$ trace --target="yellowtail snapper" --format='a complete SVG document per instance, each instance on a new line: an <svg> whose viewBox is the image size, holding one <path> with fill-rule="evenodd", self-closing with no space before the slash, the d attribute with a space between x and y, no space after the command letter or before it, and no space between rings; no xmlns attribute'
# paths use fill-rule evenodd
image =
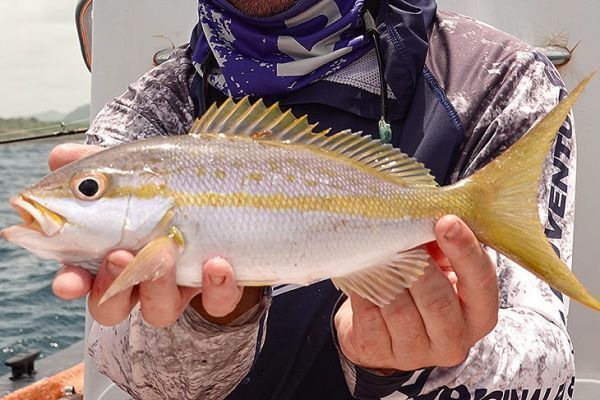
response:
<svg viewBox="0 0 600 400"><path fill-rule="evenodd" d="M186 136L161 137L119 145L60 168L12 199L12 204L26 222L1 231L4 237L41 257L83 266L94 273L107 253L118 248L132 251L138 254L107 291L103 301L127 287L161 276L175 257L178 285L202 286L201 264L213 256L223 256L233 264L238 285L308 284L330 278L343 292L354 292L381 306L390 302L399 292L412 284L429 264L428 254L417 247L434 239L434 224L442 215L455 214L464 220L482 243L494 248L568 296L600 311L600 302L591 295L552 250L538 217L537 196L545 158L555 141L556 134L590 76L518 141L474 175L449 186L439 187L423 165L387 144L348 130L332 134L328 131L315 132L315 125L280 110L277 104L267 108L261 100L252 104L246 99L211 107Z"/></svg>

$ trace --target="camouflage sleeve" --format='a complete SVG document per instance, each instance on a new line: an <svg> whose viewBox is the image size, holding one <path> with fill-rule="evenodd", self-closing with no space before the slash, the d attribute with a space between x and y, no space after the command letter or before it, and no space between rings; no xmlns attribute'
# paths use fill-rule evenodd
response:
<svg viewBox="0 0 600 400"><path fill-rule="evenodd" d="M500 300L499 321L494 330L474 345L464 363L453 368L434 367L412 372L399 372L387 378L353 365L342 354L341 361L349 386L357 398L383 398L425 400L442 399L468 400L547 399L572 399L574 385L574 366L573 349L566 327L568 300L527 271L493 250L488 250L497 267ZM504 45L504 51L511 51L513 59L503 64L494 65L489 78L473 79L471 84L453 81L460 92L445 89L467 128L464 145L460 150L452 177L454 181L472 174L517 140L537 120L548 112L566 94L563 83L555 69L544 57L530 49L516 52ZM576 153L573 120L571 115L559 131L552 152L547 156L538 196L539 215L550 243L567 265L571 266L573 237ZM445 24L456 31L461 23L451 21ZM465 66L463 74L470 74L475 68ZM466 55L465 62L473 63ZM453 31L454 37L463 37Z"/></svg>
<svg viewBox="0 0 600 400"><path fill-rule="evenodd" d="M229 326L210 324L189 306L173 326L158 329L151 327L144 322L138 307L132 312L127 320L112 328L93 323L88 342L88 352L95 359L98 370L135 398L152 400L175 399L221 399L231 392L249 371L259 348L264 340L258 327L264 317L271 297L265 295L262 301Z"/></svg>
<svg viewBox="0 0 600 400"><path fill-rule="evenodd" d="M129 86L123 94L106 104L97 115L90 127L87 134L87 143L108 147L121 143L153 136L164 136L186 134L194 121L194 107L189 90L190 84L195 70L189 59L189 50L186 46L176 49L171 59L150 71Z"/></svg>
<svg viewBox="0 0 600 400"><path fill-rule="evenodd" d="M137 399L222 399L240 382L249 371L264 340L266 314L271 298L269 289L265 291L261 302L227 327L206 322L193 308L188 307L173 326L159 330L144 323L139 307L134 309L127 320L114 327L105 327L94 322L88 340L88 352L95 361L99 371L114 381L117 385ZM189 93L189 82L194 72L187 49L181 47L174 54L171 60L152 70L130 86L125 93L107 104L96 117L88 132L87 143L108 147L124 142L152 136L186 134L193 121L193 105Z"/></svg>

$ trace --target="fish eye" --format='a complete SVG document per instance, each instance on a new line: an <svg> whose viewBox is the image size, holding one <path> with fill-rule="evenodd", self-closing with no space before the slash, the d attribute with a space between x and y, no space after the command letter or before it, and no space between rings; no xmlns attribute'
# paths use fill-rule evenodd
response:
<svg viewBox="0 0 600 400"><path fill-rule="evenodd" d="M78 187L78 191L82 194L87 197L93 197L98 193L99 189L99 184L96 180L92 178L88 178L80 182Z"/></svg>
<svg viewBox="0 0 600 400"><path fill-rule="evenodd" d="M107 186L107 179L104 174L96 172L87 172L89 173L76 174L71 181L71 190L76 197L81 200L85 200L87 201L99 199L105 193Z"/></svg>

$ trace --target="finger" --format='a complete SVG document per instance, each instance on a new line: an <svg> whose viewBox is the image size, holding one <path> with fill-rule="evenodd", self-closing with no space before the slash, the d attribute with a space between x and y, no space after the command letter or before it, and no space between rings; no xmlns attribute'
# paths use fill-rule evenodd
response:
<svg viewBox="0 0 600 400"><path fill-rule="evenodd" d="M176 254L171 254L172 260L171 267L161 276L157 279L140 283L139 287L140 303L141 311L145 321L152 326L157 327L166 327L175 323L182 313L192 297L201 290L198 288L189 288L183 289L178 286L176 280Z"/></svg>
<svg viewBox="0 0 600 400"><path fill-rule="evenodd" d="M424 245L425 248L439 267L443 269L450 266L450 262L446 256L439 247L438 243L434 241L435 242L429 242Z"/></svg>
<svg viewBox="0 0 600 400"><path fill-rule="evenodd" d="M349 345L355 353L356 361L359 365L369 368L394 368L394 364L392 344L389 330L381 313L381 308L367 300L356 294L352 293L350 297L350 301L352 316L352 323L351 330L347 339Z"/></svg>
<svg viewBox="0 0 600 400"><path fill-rule="evenodd" d="M243 288L237 286L236 283L233 270L230 264L224 258L213 258L206 263L203 267L203 271L202 304L206 312L213 317L223 317L235 310L243 294Z"/></svg>
<svg viewBox="0 0 600 400"><path fill-rule="evenodd" d="M75 143L66 143L54 147L50 153L48 163L50 170L52 171L67 164L82 158L99 151L103 149L97 146L77 144Z"/></svg>
<svg viewBox="0 0 600 400"><path fill-rule="evenodd" d="M350 298L353 314L353 326L354 334L362 339L366 342L378 343L381 337L389 337L389 331L381 312L381 308L358 295L353 293ZM389 350L391 351L391 346Z"/></svg>
<svg viewBox="0 0 600 400"><path fill-rule="evenodd" d="M446 216L438 221L435 228L436 237L441 249L449 259L458 278L457 289L461 301L465 319L470 329L476 333L477 340L490 331L496 325L498 312L498 287L495 267L489 256L480 244L471 230L458 218L454 216Z"/></svg>
<svg viewBox="0 0 600 400"><path fill-rule="evenodd" d="M456 291L457 276L453 270L449 260L440 248L437 242L429 242L424 245L425 248L431 256L439 268L450 282Z"/></svg>
<svg viewBox="0 0 600 400"><path fill-rule="evenodd" d="M387 325L390 334L394 356L397 362L396 369L407 371L414 370L427 365L431 365L431 361L428 356L430 352L430 343L424 323L420 313L408 289L404 290L389 304L381 308L381 313Z"/></svg>
<svg viewBox="0 0 600 400"><path fill-rule="evenodd" d="M90 290L91 290L94 278L91 273L82 268L74 266L63 266L57 273L52 285L52 289L55 295L65 300L71 300L85 296Z"/></svg>
<svg viewBox="0 0 600 400"><path fill-rule="evenodd" d="M425 270L424 274L409 289L415 304L421 316L432 347L438 353L446 353L444 348L449 343L460 342L465 328L465 324L459 300L451 284L442 271L435 264L431 259L430 264Z"/></svg>
<svg viewBox="0 0 600 400"><path fill-rule="evenodd" d="M127 317L138 300L137 289L130 288L119 293L110 298L101 305L98 303L108 288L116 278L133 258L132 254L125 251L117 251L108 255L95 278L92 289L88 298L88 306L90 313L95 320L101 324L107 326L111 326L121 322Z"/></svg>

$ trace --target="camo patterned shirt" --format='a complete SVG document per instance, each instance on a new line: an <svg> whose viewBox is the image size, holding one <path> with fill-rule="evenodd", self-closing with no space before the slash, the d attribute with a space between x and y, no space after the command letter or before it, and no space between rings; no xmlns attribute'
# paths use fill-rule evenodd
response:
<svg viewBox="0 0 600 400"><path fill-rule="evenodd" d="M359 398L488 400L497 399L572 399L574 383L574 366L572 346L566 328L568 301L530 273L494 251L488 250L496 264L500 290L499 320L495 329L475 345L464 362L454 368L431 368L387 378L354 365L341 355L342 366L350 391ZM439 12L431 36L426 65L438 80L465 128L465 138L460 147L452 174L453 182L471 174L517 140L524 131L555 105L566 93L559 75L547 59L525 44L484 24L456 14ZM228 327L207 323L190 307L171 328L154 329L144 322L137 308L126 321L112 328L94 324L89 341L89 353L96 361L98 369L134 397L140 399L220 399L226 397L247 374L263 339L265 317L271 297L266 295L262 302ZM189 87L196 70L190 61L190 50L185 46L176 50L171 60L149 72L100 112L88 132L88 143L108 146L152 136L186 133L193 121L194 109ZM573 120L569 117L560 130L552 153L548 155L538 198L539 214L549 240L564 261L571 266L572 252L576 153ZM377 81L376 69L363 69L373 55L369 54L328 80L365 86ZM376 84L363 89L379 92Z"/></svg>

